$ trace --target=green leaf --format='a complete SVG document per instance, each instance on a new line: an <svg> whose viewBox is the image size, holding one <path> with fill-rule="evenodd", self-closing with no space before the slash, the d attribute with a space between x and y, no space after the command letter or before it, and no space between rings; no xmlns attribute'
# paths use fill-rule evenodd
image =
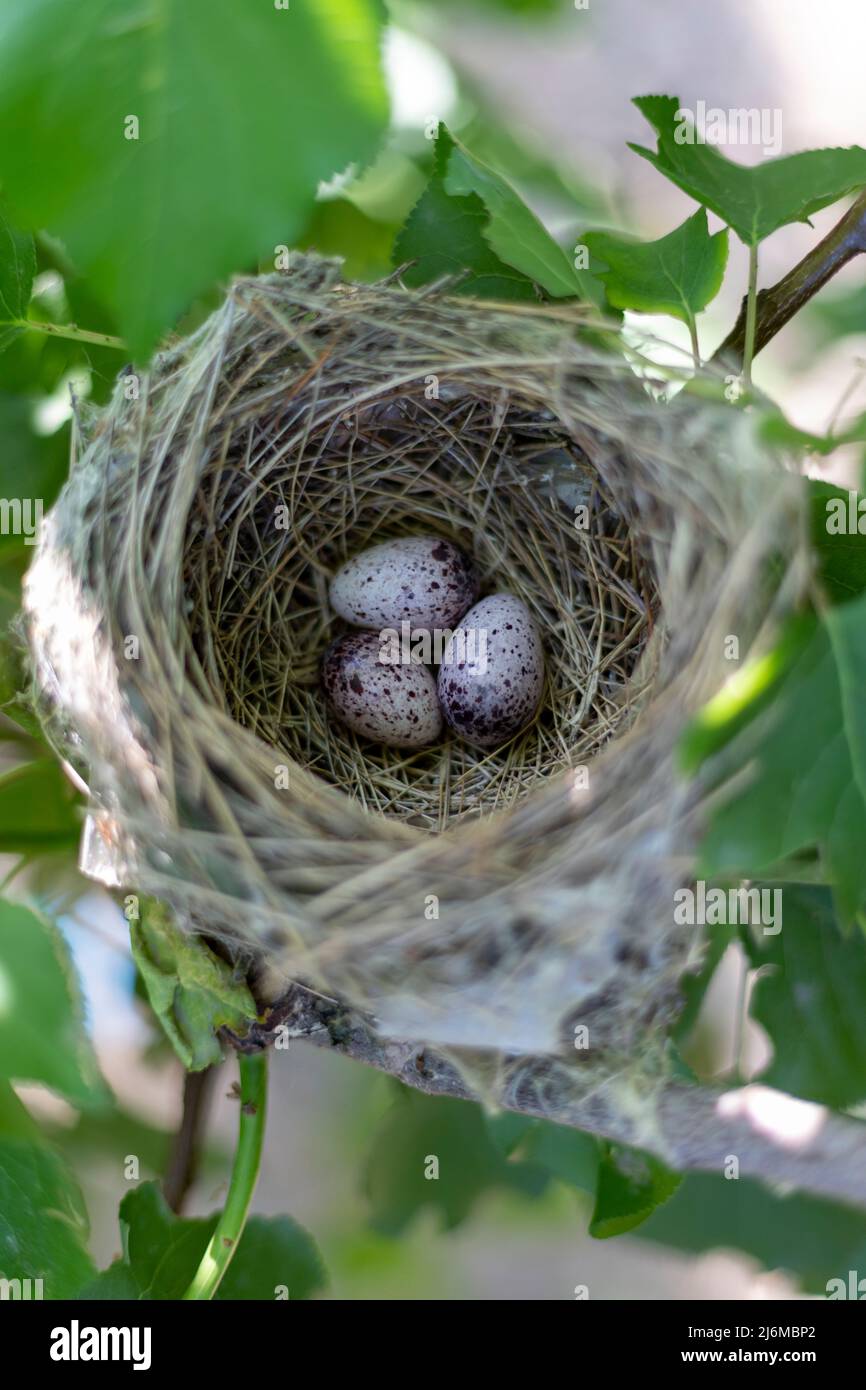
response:
<svg viewBox="0 0 866 1390"><path fill-rule="evenodd" d="M69 956L59 931L50 923L29 909L0 899L0 1075L10 1080L36 1082L48 1086L77 1106L101 1103L108 1097L84 1028L82 1002Z"/></svg>
<svg viewBox="0 0 866 1390"><path fill-rule="evenodd" d="M866 440L866 414L861 414L841 431L823 435L801 429L787 420L781 412L769 411L759 423L759 437L771 445L791 448L799 451L826 457L841 446Z"/></svg>
<svg viewBox="0 0 866 1390"><path fill-rule="evenodd" d="M814 479L808 479L810 505L812 546L818 557L817 571L827 597L834 603L842 603L866 590L866 499L859 498L857 494ZM845 520L844 529L836 524L843 516ZM851 529L852 520L857 528Z"/></svg>
<svg viewBox="0 0 866 1390"><path fill-rule="evenodd" d="M681 106L678 97L648 96L634 99L635 105L657 132L656 152L630 142L630 147L695 200L720 216L748 246L753 246L784 225L798 221L807 222L814 213L866 185L866 151L859 147L814 150L769 160L753 168L730 161L711 144L689 143L685 137L691 122L676 119Z"/></svg>
<svg viewBox="0 0 866 1390"><path fill-rule="evenodd" d="M214 954L200 938L188 935L177 926L169 909L154 900L142 900L140 920L129 923L133 955L144 980L150 1002L178 1056L187 1070L198 1071L221 1060L222 1050L215 1031L224 1026L243 1036L257 1015L255 1003L245 981L235 978L230 966Z"/></svg>
<svg viewBox="0 0 866 1390"><path fill-rule="evenodd" d="M505 1188L536 1196L546 1186L546 1174L531 1165L507 1161L499 1144L493 1140L480 1107L463 1101L427 1097L402 1087L375 1138L366 1166L365 1189L371 1208L371 1222L377 1230L392 1236L402 1233L426 1208L438 1214L444 1230L459 1225L488 1191Z"/></svg>
<svg viewBox="0 0 866 1390"><path fill-rule="evenodd" d="M125 1260L143 1298L179 1298L189 1285L218 1220L217 1216L199 1220L180 1220L170 1210L158 1185L154 1181L141 1184L126 1195L120 1203L119 1217Z"/></svg>
<svg viewBox="0 0 866 1390"><path fill-rule="evenodd" d="M581 238L593 255L608 268L595 271L604 284L609 302L617 309L669 315L688 324L717 295L722 283L728 256L728 234L726 228L710 236L705 209L701 209L671 233L655 241L644 242L603 232L589 232Z"/></svg>
<svg viewBox="0 0 866 1390"><path fill-rule="evenodd" d="M383 277L392 271L390 254L396 228L371 218L346 198L337 198L318 203L308 224L298 238L298 246L302 249L310 249L327 256L341 256L344 262L343 273L348 280L370 282Z"/></svg>
<svg viewBox="0 0 866 1390"><path fill-rule="evenodd" d="M862 599L828 609L823 616L835 659L840 687L843 729L855 780L862 800L866 806L866 706L864 702L866 683L866 600ZM866 826L861 824L861 832L866 831Z"/></svg>
<svg viewBox="0 0 866 1390"><path fill-rule="evenodd" d="M88 1223L81 1192L58 1156L39 1144L9 1138L0 1140L0 1279L43 1280L42 1297L54 1300L72 1297L93 1276L94 1267L87 1251Z"/></svg>
<svg viewBox="0 0 866 1390"><path fill-rule="evenodd" d="M39 753L47 753L50 747L44 739L40 722L32 710L27 692L28 678L24 668L21 650L16 643L0 640L0 713L16 727L11 728L0 720L0 739L18 740L22 761Z"/></svg>
<svg viewBox="0 0 866 1390"><path fill-rule="evenodd" d="M128 1301L137 1300L140 1296L139 1287L131 1270L122 1260L118 1260L105 1270L101 1272L81 1289L77 1296L80 1301Z"/></svg>
<svg viewBox="0 0 866 1390"><path fill-rule="evenodd" d="M142 1183L121 1201L119 1212L125 1259L113 1264L82 1292L82 1299L179 1299L190 1284L217 1223L218 1215L192 1220L178 1218L170 1211L156 1183ZM273 1218L253 1217L246 1224L233 1259L216 1295L218 1300L273 1300L285 1288L290 1300L305 1300L326 1286L327 1276L318 1248L310 1235L289 1217L282 1216Z"/></svg>
<svg viewBox="0 0 866 1390"><path fill-rule="evenodd" d="M796 1193L781 1195L769 1191L762 1183L745 1178L729 1179L720 1174L688 1173L675 1195L635 1232L637 1238L703 1256L713 1249L743 1251L771 1270L784 1270L797 1277L807 1292L825 1294L828 1279L847 1275L848 1269L866 1270L866 1213L847 1206Z"/></svg>
<svg viewBox="0 0 866 1390"><path fill-rule="evenodd" d="M317 1247L310 1234L286 1215L272 1218L252 1217L246 1224L237 1251L219 1287L216 1299L229 1301L275 1299L278 1290L286 1289L290 1300L306 1300L325 1287L328 1281L327 1273Z"/></svg>
<svg viewBox="0 0 866 1390"><path fill-rule="evenodd" d="M55 231L108 307L115 310L133 354L142 358L197 294L222 277L253 264L279 244L293 244L312 208L318 182L374 155L388 115L378 50L383 7L367 0L310 0L283 10L269 3L239 5L233 0L141 0L124 15L105 0L80 0L72 27L64 0L22 6L14 0L0 2L0 143L4 149L3 178L17 209L29 223Z"/></svg>
<svg viewBox="0 0 866 1390"><path fill-rule="evenodd" d="M479 296L529 299L537 297L535 286L552 298L572 297L598 303L602 293L592 274L578 270L510 185L457 142L444 125L440 125L435 150L432 180L395 241L394 264L417 261L404 275L407 284L420 285L447 273L454 274L466 269L472 272L457 287L460 292Z"/></svg>
<svg viewBox="0 0 866 1390"><path fill-rule="evenodd" d="M717 756L710 775L719 783L739 773L739 785L716 810L701 847L697 872L703 878L764 876L779 863L808 848L818 846L835 889L837 907L845 923L866 903L866 856L863 852L866 812L862 783L862 730L852 703L866 627L866 596L829 610L804 641L763 713L742 727L749 710L736 710L733 724L738 730ZM726 728L723 719L713 731L721 742Z"/></svg>
<svg viewBox="0 0 866 1390"><path fill-rule="evenodd" d="M561 163L562 153L534 137L530 130L504 125L487 102L485 94L473 82L465 93L473 108L465 124L461 124L456 133L463 146L471 150L475 158L497 171L516 187L531 189L547 201L564 209L571 220L579 218L584 226L589 218L599 223L611 219L612 209L608 194L576 170L571 160Z"/></svg>
<svg viewBox="0 0 866 1390"><path fill-rule="evenodd" d="M41 1142L42 1135L39 1127L19 1098L8 1080L0 1079L0 1137L21 1139Z"/></svg>
<svg viewBox="0 0 866 1390"><path fill-rule="evenodd" d="M598 1186L602 1147L594 1136L566 1126L540 1121L533 1128L525 1143L520 1147L520 1157L539 1166L561 1181L580 1190L595 1195Z"/></svg>
<svg viewBox="0 0 866 1390"><path fill-rule="evenodd" d="M680 741L679 755L683 771L692 775L703 762L721 750L773 704L788 677L815 635L816 621L813 614L807 613L790 619L783 627L773 649L759 657L750 658L727 680L722 688L703 708L686 729Z"/></svg>
<svg viewBox="0 0 866 1390"><path fill-rule="evenodd" d="M19 611L21 599L21 578L32 560L41 516L53 503L67 474L69 450L69 436L67 428L47 437L36 434L33 424L33 400L26 396L0 390L0 437L4 442L0 454L0 495L6 502L3 529L0 533L0 632ZM5 364L18 353L17 343L11 352L0 358L0 363Z"/></svg>
<svg viewBox="0 0 866 1390"><path fill-rule="evenodd" d="M671 1197L681 1182L681 1176L673 1172L657 1159L638 1150L614 1144L603 1144L595 1207L589 1226L590 1233L594 1238L604 1239L630 1231L647 1219L656 1208Z"/></svg>
<svg viewBox="0 0 866 1390"><path fill-rule="evenodd" d="M40 436L35 433L32 422L33 402L24 396L0 392L0 434L4 445L0 461L0 497L10 501L30 499L31 508L21 508L20 519L29 526L17 534L11 528L0 534L0 546L24 545L24 537L29 531L29 543L24 547L27 559L32 559L35 536L34 521L38 521L40 510L34 505L38 500L44 513L52 505L68 473L69 439L65 430L49 436Z"/></svg>
<svg viewBox="0 0 866 1390"><path fill-rule="evenodd" d="M758 928L741 930L743 943L756 976L750 1000L750 1013L764 1028L773 1044L773 1057L759 1080L798 1097L842 1109L866 1098L866 940L861 932L842 933L834 913L831 893L826 888L787 884L782 887L782 931L768 936Z"/></svg>
<svg viewBox="0 0 866 1390"><path fill-rule="evenodd" d="M517 1156L521 1161L540 1168L566 1184L592 1194L596 1191L600 1154L598 1141L591 1135L567 1126L533 1119L513 1112L503 1111L486 1117L488 1132L500 1153L507 1158Z"/></svg>
<svg viewBox="0 0 866 1390"><path fill-rule="evenodd" d="M0 203L0 352L21 330L13 326L15 320L26 318L36 269L35 245L31 234L20 232L9 219L5 207Z"/></svg>
<svg viewBox="0 0 866 1390"><path fill-rule="evenodd" d="M54 756L45 756L16 766L0 774L0 852L19 854L40 853L78 846L81 830L80 810L77 795Z"/></svg>

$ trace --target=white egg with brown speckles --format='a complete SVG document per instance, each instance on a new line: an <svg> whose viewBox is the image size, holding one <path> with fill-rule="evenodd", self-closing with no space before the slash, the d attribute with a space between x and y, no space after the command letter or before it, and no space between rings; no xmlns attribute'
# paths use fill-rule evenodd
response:
<svg viewBox="0 0 866 1390"><path fill-rule="evenodd" d="M472 564L463 551L449 541L434 537L410 537L384 542L360 553L341 567L330 584L330 602L335 612L353 625L369 629L398 628L407 620L414 632L453 628L477 597L478 585Z"/></svg>
<svg viewBox="0 0 866 1390"><path fill-rule="evenodd" d="M409 749L426 747L438 739L442 730L442 716L437 696L435 680L427 668L415 656L408 661L390 662L381 658L389 653L389 643L383 643L377 633L357 632L338 637L327 649L322 663L322 683L329 706L340 721L361 736L392 747Z"/></svg>
<svg viewBox="0 0 866 1390"><path fill-rule="evenodd" d="M541 699L544 677L544 654L538 630L526 603L512 594L499 593L480 600L465 616L444 649L437 690L443 715L453 730L470 743L488 750L507 742L533 719Z"/></svg>

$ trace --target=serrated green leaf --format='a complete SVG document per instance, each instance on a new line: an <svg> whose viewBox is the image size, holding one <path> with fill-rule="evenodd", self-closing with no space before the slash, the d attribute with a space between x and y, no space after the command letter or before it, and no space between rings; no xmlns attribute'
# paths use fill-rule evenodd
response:
<svg viewBox="0 0 866 1390"><path fill-rule="evenodd" d="M655 1157L632 1148L607 1143L602 1145L594 1212L590 1221L589 1232L595 1238L604 1239L630 1231L647 1219L658 1207L672 1196L681 1182L681 1175L674 1173Z"/></svg>
<svg viewBox="0 0 866 1390"><path fill-rule="evenodd" d="M97 294L115 311L133 355L143 357L197 295L216 280L252 264L279 244L293 245L312 208L319 181L372 158L388 118L379 52L382 6L367 0L311 0L279 10L273 4L239 5L233 0L142 0L125 12L103 0L80 0L72 26L63 0L44 0L30 5L4 0L0 4L0 133L4 182L21 216L60 235Z"/></svg>
<svg viewBox="0 0 866 1390"><path fill-rule="evenodd" d="M589 232L581 238L589 250L607 269L596 269L596 275L604 283L609 303L617 309L669 315L690 325L721 288L728 256L728 234L726 229L712 235L708 231L706 211L701 209L670 233L657 240L644 242L604 232Z"/></svg>
<svg viewBox="0 0 866 1390"><path fill-rule="evenodd" d="M439 139L445 141L447 165L444 174L445 191L456 197L479 196L489 215L485 235L492 249L502 261L515 267L553 298L574 297L590 300L597 297L597 287L591 275L575 268L563 249L559 246L507 182L454 139L443 127Z"/></svg>
<svg viewBox="0 0 866 1390"><path fill-rule="evenodd" d="M814 213L866 185L866 150L859 147L815 150L768 160L754 167L746 167L726 158L712 144L690 143L684 138L689 123L676 118L681 109L678 97L648 96L634 99L635 105L657 132L656 152L630 142L630 147L695 200L720 216L748 246L753 246L785 224L808 221Z"/></svg>
<svg viewBox="0 0 866 1390"><path fill-rule="evenodd" d="M575 298L598 303L602 293L592 274L577 269L510 185L457 141L442 124L437 137L431 182L395 241L394 262L417 261L405 274L406 282L414 286L425 283L445 273L472 272L456 287L462 292L479 296L527 299L536 297L535 285L550 298Z"/></svg>
<svg viewBox="0 0 866 1390"><path fill-rule="evenodd" d="M188 935L177 926L169 909L150 899L142 901L140 920L129 923L133 955L144 980L149 1000L175 1051L188 1071L198 1071L221 1060L222 1050L215 1032L224 1026L243 1036L258 1012L246 982L235 977L230 966L214 954L200 938Z"/></svg>
<svg viewBox="0 0 866 1390"><path fill-rule="evenodd" d="M108 1097L84 1028L82 1000L66 946L58 930L41 916L27 908L0 899L0 1075L8 1080L44 1084L78 1106L104 1102Z"/></svg>
<svg viewBox="0 0 866 1390"><path fill-rule="evenodd" d="M483 203L479 197L455 198L448 194L434 176L429 186L399 234L394 247L393 258L395 266L412 261L403 274L404 283L414 288L445 275L461 276L453 292L485 298L537 301L539 296L530 280L504 263L493 252L484 236L488 219Z"/></svg>
<svg viewBox="0 0 866 1390"><path fill-rule="evenodd" d="M427 1097L404 1088L387 1114L375 1139L367 1161L364 1186L371 1207L371 1222L378 1231L397 1236L426 1209L437 1213L444 1229L452 1229L463 1221L485 1192L505 1188L536 1196L546 1185L546 1175L536 1166L506 1161L501 1148L492 1138L480 1107L462 1101Z"/></svg>
<svg viewBox="0 0 866 1390"><path fill-rule="evenodd" d="M843 934L835 916L831 893L827 888L783 884L781 932L767 935L758 928L740 930L751 967L757 972L750 998L750 1015L763 1026L773 1046L772 1059L758 1080L799 1097L842 1109L866 1099L866 1013L862 1004L866 994L866 940L860 931Z"/></svg>
<svg viewBox="0 0 866 1390"><path fill-rule="evenodd" d="M59 1157L42 1145L8 1137L0 1141L0 1278L11 1280L43 1280L41 1297L54 1300L73 1297L96 1272L87 1250L88 1224L84 1203L77 1185Z"/></svg>

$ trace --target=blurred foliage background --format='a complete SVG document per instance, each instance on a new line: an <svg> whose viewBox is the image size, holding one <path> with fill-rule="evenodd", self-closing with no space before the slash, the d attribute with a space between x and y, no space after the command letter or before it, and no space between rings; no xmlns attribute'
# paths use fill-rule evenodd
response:
<svg viewBox="0 0 866 1390"><path fill-rule="evenodd" d="M781 109L786 153L807 144L847 144L859 134L866 14L840 0L829 0L817 26L811 2L789 0L784 15L734 0L708 7L670 0L649 10L637 0L492 0L378 4L335 0L316 8L294 3L282 20L302 26L292 56L236 22L230 3L173 5L170 34L149 33L147 5L135 6L92 38L100 6L86 0L70 18L58 4L32 7L0 2L0 127L18 132L0 156L0 335L0 495L53 501L67 471L74 410L105 402L122 367L147 355L164 331L188 332L213 309L229 272L271 268L278 243L343 256L347 277L370 281L393 271L393 242L433 174L433 137L440 120L476 155L506 176L567 251L588 228L661 237L694 208L624 146L646 132L629 99L638 92L677 91L684 102ZM829 1276L866 1266L866 1213L711 1175L687 1177L633 1234L608 1242L590 1234L600 1171L614 1172L616 1159L587 1137L410 1094L348 1062L296 1045L274 1054L268 1141L254 1209L262 1216L290 1215L315 1236L328 1276L296 1230L286 1235L302 1291L352 1298L570 1298L581 1284L596 1298L758 1297L822 1291ZM53 1259L60 1289L73 1292L120 1253L117 1207L137 1181L162 1177L181 1110L182 1072L137 990L124 919L115 903L76 873L81 800L16 696L23 682L13 642L4 646L0 842L8 876L0 914L0 1156L0 1256L13 1204L33 1242L33 1270ZM759 359L755 376L803 430L825 432L841 406L863 409L866 271L855 263ZM749 959L735 939L714 942L712 985L683 1025L682 1050L699 1075L759 1075L771 1064L772 1009L741 1015ZM196 139L176 147L145 121L143 173L117 139L116 119L145 102L151 62L170 88L195 83ZM841 1015L846 1067L832 1095L821 1078L768 1072L775 1085L846 1108L866 1099L866 1050L854 992ZM188 1206L194 1216L219 1206L236 1120L229 1063L215 1086L206 1154ZM786 227L768 242L761 280L775 281L838 215L828 208L809 227ZM734 321L745 279L745 251L732 241L729 274L702 327L708 354ZM14 617L31 548L20 534L0 536L0 621ZM853 443L813 470L846 486L859 480L863 445ZM33 1144L38 1185L27 1211L16 1189L15 1144ZM866 982L859 936L845 965L845 979ZM438 1154L445 1181L426 1182L417 1155ZM71 327L125 341L127 348L62 335ZM200 41L222 80L214 85L193 58ZM686 326L663 320L664 337L686 347ZM384 86L377 75L378 22L383 19ZM81 1187L84 1208L58 1165L66 1163ZM64 1214L49 1229L39 1216L50 1204ZM55 143L51 170L42 159L47 130Z"/></svg>

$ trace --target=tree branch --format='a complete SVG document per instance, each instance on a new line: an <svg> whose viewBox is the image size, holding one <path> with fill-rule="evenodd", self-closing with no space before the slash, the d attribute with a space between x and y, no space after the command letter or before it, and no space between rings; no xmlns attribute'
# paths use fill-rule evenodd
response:
<svg viewBox="0 0 866 1390"><path fill-rule="evenodd" d="M781 280L773 287L760 291L757 296L757 318L753 356L759 352L820 289L846 264L857 255L866 252L866 193L862 193L837 225ZM746 339L747 295L743 300L737 321L732 331L713 355L712 362L727 362L739 366L743 361Z"/></svg>
<svg viewBox="0 0 866 1390"><path fill-rule="evenodd" d="M209 1066L200 1072L184 1072L183 1109L181 1123L174 1140L163 1185L163 1193L169 1208L178 1215L181 1211L185 1197L195 1178L210 1095L217 1068Z"/></svg>
<svg viewBox="0 0 866 1390"><path fill-rule="evenodd" d="M622 1075L599 1077L599 1070L586 1062L564 1063L549 1058L507 1058L496 1069L496 1097L502 1109L571 1126L610 1140L643 1147L680 1171L722 1172L733 1156L738 1160L739 1174L774 1184L784 1183L825 1198L866 1207L866 1124L778 1095L786 1120L795 1119L803 1125L799 1136L770 1128L756 1102L766 1088L746 1087L728 1091L657 1078L628 1093ZM271 1045L279 1035L303 1040L374 1067L427 1094L470 1100L478 1099L462 1071L442 1055L420 1044L379 1038L367 1018L295 984L244 1039L225 1034L240 1051L256 1051ZM479 1062L479 1055L465 1054L468 1071Z"/></svg>

